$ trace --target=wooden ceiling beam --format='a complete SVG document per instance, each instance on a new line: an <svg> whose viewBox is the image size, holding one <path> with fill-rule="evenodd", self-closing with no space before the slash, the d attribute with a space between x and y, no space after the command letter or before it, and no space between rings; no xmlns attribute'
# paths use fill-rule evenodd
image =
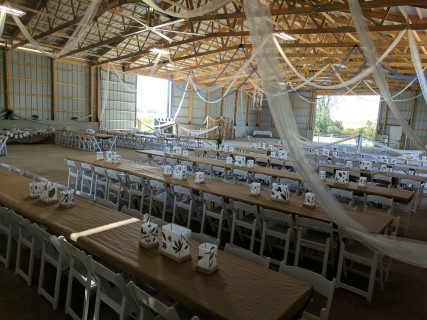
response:
<svg viewBox="0 0 427 320"><path fill-rule="evenodd" d="M277 9L271 10L272 16L281 15L288 15L293 14L298 15L338 11L349 11L349 7L347 3L332 3L330 4L320 4L318 5L301 7L291 6L287 8ZM425 5L425 0L374 0L372 1L365 1L360 3L361 8L364 9L385 8L395 6L400 6L404 5L409 6L420 6ZM233 18L245 18L245 12L239 13L205 15L198 17L190 18L189 21L200 21L219 20Z"/></svg>
<svg viewBox="0 0 427 320"><path fill-rule="evenodd" d="M107 5L101 6L99 7L98 11L93 20L96 21L100 16L106 12L124 4L140 2L137 0L109 0ZM77 24L82 20L82 16L78 17L78 18L62 24L54 28L52 28L45 32L43 32L33 37L36 40L49 36L59 31ZM28 40L24 40L12 46L12 50L18 47L28 44L29 42Z"/></svg>

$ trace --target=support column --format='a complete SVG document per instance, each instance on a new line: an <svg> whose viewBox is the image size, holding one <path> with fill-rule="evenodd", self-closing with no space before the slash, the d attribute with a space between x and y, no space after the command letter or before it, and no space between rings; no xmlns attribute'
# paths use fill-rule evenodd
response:
<svg viewBox="0 0 427 320"><path fill-rule="evenodd" d="M225 100L223 97L221 100L221 107L220 116L223 117L224 115L224 106ZM224 89L223 87L221 92L222 98L224 95Z"/></svg>
<svg viewBox="0 0 427 320"><path fill-rule="evenodd" d="M56 60L51 58L50 60L51 62L51 121L55 120L56 110L57 105L56 100L57 94L56 85L57 81L56 72L57 68L57 64Z"/></svg>
<svg viewBox="0 0 427 320"><path fill-rule="evenodd" d="M10 101L10 57L11 51L7 50L6 52L5 50L5 64L4 62L5 78L4 88L5 94L5 109L8 110L6 111L11 110Z"/></svg>
<svg viewBox="0 0 427 320"><path fill-rule="evenodd" d="M96 121L98 122L100 121L100 117L101 99L101 70L99 64L97 67L97 96L96 111L94 115L95 116L96 114Z"/></svg>
<svg viewBox="0 0 427 320"><path fill-rule="evenodd" d="M188 120L188 124L191 125L192 121L193 104L193 92L191 92L189 96L189 111Z"/></svg>

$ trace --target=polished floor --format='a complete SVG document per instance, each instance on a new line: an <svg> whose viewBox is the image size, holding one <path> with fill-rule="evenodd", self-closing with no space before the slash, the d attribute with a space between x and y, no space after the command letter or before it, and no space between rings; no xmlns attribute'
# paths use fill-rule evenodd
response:
<svg viewBox="0 0 427 320"><path fill-rule="evenodd" d="M376 283L372 302L367 302L366 299L342 289L336 290L330 318L336 320L384 319L391 320L397 319L420 320L427 319L427 270L397 261L393 261L388 282L385 283L383 292ZM37 295L37 275L31 287L27 287L23 280L14 274L14 264L9 270L0 265L0 319L14 320L25 319L68 319L64 312L66 281L63 276L60 302L58 310L54 311L45 299ZM36 173L59 183L66 183L67 170L63 159L68 155L84 152L54 145L8 145L9 156L0 158L0 162L5 162ZM427 241L427 198L424 199L419 210L413 217L407 237L418 240ZM139 160L137 155L133 150L122 149L118 151L124 158L132 160ZM105 313L100 319L110 319L111 314ZM38 263L36 259L36 276L38 270ZM0 240L0 249L2 248Z"/></svg>

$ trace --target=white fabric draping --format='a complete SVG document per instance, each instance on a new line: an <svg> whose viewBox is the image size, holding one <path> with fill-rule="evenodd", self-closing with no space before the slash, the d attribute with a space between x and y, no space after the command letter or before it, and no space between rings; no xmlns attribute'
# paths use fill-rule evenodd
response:
<svg viewBox="0 0 427 320"><path fill-rule="evenodd" d="M92 0L85 11L80 21L77 25L69 39L62 49L57 53L50 53L46 51L44 47L37 42L31 35L27 29L21 21L17 15L11 15L16 24L22 33L28 41L32 44L34 48L41 52L41 53L54 59L56 59L62 56L75 49L78 43L86 33L88 25L93 22L95 16L102 1L100 0ZM7 7L11 8L11 7L8 1L3 4Z"/></svg>
<svg viewBox="0 0 427 320"><path fill-rule="evenodd" d="M308 146L315 148L320 148L335 145L344 142L348 141L353 140L359 137L359 135L355 135L350 137L341 139L334 142L322 143L321 143L310 141L300 136L299 137L304 139L301 139L301 143Z"/></svg>
<svg viewBox="0 0 427 320"><path fill-rule="evenodd" d="M370 33L360 5L357 0L349 0L349 7L353 18L353 22L360 42L361 47L370 66L373 70L373 76L383 98L394 115L405 133L417 149L426 151L425 147L421 140L417 136L406 120L402 115L393 101L383 69L379 65L379 60L377 52L373 42L370 37Z"/></svg>
<svg viewBox="0 0 427 320"><path fill-rule="evenodd" d="M427 82L422 69L420 58L418 50L413 32L417 32L409 30L408 33L408 40L411 53L411 56L417 76L420 87L425 101L427 102Z"/></svg>
<svg viewBox="0 0 427 320"><path fill-rule="evenodd" d="M4 8L2 8L0 12L0 36L1 38L4 30L4 29L6 18L6 9Z"/></svg>
<svg viewBox="0 0 427 320"><path fill-rule="evenodd" d="M214 11L232 1L230 0L213 0L209 1L204 5L198 8L191 10L190 9L186 11L181 10L180 12L166 11L162 9L152 0L141 0L146 4L152 8L157 11L173 17L186 19L201 16L213 11Z"/></svg>
<svg viewBox="0 0 427 320"><path fill-rule="evenodd" d="M267 97L271 113L275 120L276 128L283 144L287 144L289 153L292 158L296 171L313 191L335 223L341 226L369 247L399 260L427 268L427 247L425 243L399 238L394 239L386 236L369 234L366 230L347 215L335 198L330 195L325 186L316 175L312 174L311 168L304 156L302 145L298 138L298 131L295 119L292 112L288 93L279 96L280 82L283 78L278 57L271 52L274 47L272 20L269 6L263 0L244 0L244 4L248 27L250 31L251 42L255 48L260 48L261 39L270 39L257 56L258 68ZM355 4L360 8L357 0L350 0L349 3ZM352 12L353 20L356 14L361 14L361 12ZM368 29L364 32L369 35Z"/></svg>
<svg viewBox="0 0 427 320"><path fill-rule="evenodd" d="M217 129L219 127L217 126L207 129L203 130L197 130L189 129L178 123L177 123L180 128L189 133L192 135L203 135Z"/></svg>
<svg viewBox="0 0 427 320"><path fill-rule="evenodd" d="M185 88L180 102L177 110L173 118L175 122L178 116L182 106L185 96L187 92L187 89L189 84L189 80L187 79L186 87Z"/></svg>
<svg viewBox="0 0 427 320"><path fill-rule="evenodd" d="M384 149L388 152L392 152L398 154L419 154L423 153L423 151L417 150L409 150L395 149L376 141L371 137L364 135L362 135L363 139L365 139L372 142L375 145L380 147Z"/></svg>

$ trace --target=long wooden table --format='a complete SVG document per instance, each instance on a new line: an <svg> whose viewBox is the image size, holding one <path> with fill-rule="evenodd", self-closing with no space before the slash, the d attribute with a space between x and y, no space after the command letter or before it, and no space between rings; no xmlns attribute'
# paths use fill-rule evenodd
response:
<svg viewBox="0 0 427 320"><path fill-rule="evenodd" d="M159 156L176 159L182 161L190 161L194 163L206 164L208 165L217 166L229 169L237 169L246 170L251 173L259 173L269 175L273 177L284 178L299 181L301 182L301 177L296 173L283 170L277 170L270 168L258 166L251 167L241 166L237 166L232 164L228 164L224 161L214 159L210 158L198 157L190 156L186 157L174 154L166 154L162 151L156 150L136 150L137 153L144 154L151 157L154 156Z"/></svg>
<svg viewBox="0 0 427 320"><path fill-rule="evenodd" d="M137 152L151 156L161 156L173 158L182 161L182 160L222 167L229 169L240 169L247 170L248 172L265 174L274 177L284 178L299 181L303 181L297 173L284 170L280 170L258 166L250 168L248 167L241 167L230 164L228 164L224 161L209 158L187 157L170 154L165 155L163 151L151 150L137 150ZM373 185L368 185L365 189L358 188L357 184L352 182L347 185L336 185L333 180L329 180L326 182L329 187L335 187L345 189L352 191L357 195L361 195L365 194L381 196L392 198L397 202L408 203L414 198L414 192L408 190L382 187Z"/></svg>
<svg viewBox="0 0 427 320"><path fill-rule="evenodd" d="M311 297L312 289L310 285L274 271L265 269L260 266L221 251L218 252L219 271L209 276L194 271L194 266L197 262L198 244L195 240L191 242L192 259L182 263L177 263L159 254L158 249L149 250L139 247L140 229L141 221L131 222L125 225L78 238L77 245L88 252L100 258L115 267L149 284L178 302L186 306L202 316L213 319L292 319L302 310ZM49 231L69 238L74 233L102 226L115 222L131 220L129 216L76 197L74 207L68 209L58 208L58 204L46 204L34 199L27 198L29 179L0 168L0 203L31 220L47 227Z"/></svg>
<svg viewBox="0 0 427 320"><path fill-rule="evenodd" d="M174 179L171 177L164 177L163 172L161 168L144 165L123 159L121 164L108 163L101 160L96 160L94 155L80 155L66 158L74 161L85 162L94 165L125 172L129 174L138 175L148 179L152 179L164 182L170 185L177 185L190 188L197 193L204 192L214 194L229 199L237 200L268 209L270 209L285 213L319 220L327 222L334 222L320 204L314 209L303 207L303 197L291 197L290 201L286 203L271 200L270 192L266 191L262 191L260 196L251 196L249 188L238 184L231 183L227 183L217 180L208 180L203 184L195 184L194 177L190 175L185 181ZM391 217L380 214L367 214L359 212L347 211L350 216L372 233L382 233L385 229L392 221Z"/></svg>

